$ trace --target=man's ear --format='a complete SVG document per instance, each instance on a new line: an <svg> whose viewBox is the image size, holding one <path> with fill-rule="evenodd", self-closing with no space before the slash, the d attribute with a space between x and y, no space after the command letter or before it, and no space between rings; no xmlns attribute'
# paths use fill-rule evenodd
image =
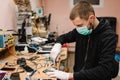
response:
<svg viewBox="0 0 120 80"><path fill-rule="evenodd" d="M90 23L93 23L94 19L95 21L95 16L94 15L90 15L89 18Z"/></svg>
<svg viewBox="0 0 120 80"><path fill-rule="evenodd" d="M90 15L89 18L91 19L95 19L95 16L94 15Z"/></svg>

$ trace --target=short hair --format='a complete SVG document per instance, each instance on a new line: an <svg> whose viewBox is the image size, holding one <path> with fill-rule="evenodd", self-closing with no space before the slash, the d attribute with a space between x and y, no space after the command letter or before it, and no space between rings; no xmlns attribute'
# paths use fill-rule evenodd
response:
<svg viewBox="0 0 120 80"><path fill-rule="evenodd" d="M77 3L76 3L70 14L70 19L73 20L77 17L80 17L82 19L88 20L88 18L90 14L95 15L95 14L94 10L92 6L89 2L85 1L81 1Z"/></svg>

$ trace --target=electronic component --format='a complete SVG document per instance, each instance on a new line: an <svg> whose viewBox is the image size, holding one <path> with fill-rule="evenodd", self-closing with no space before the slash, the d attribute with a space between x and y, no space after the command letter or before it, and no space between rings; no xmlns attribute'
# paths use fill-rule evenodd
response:
<svg viewBox="0 0 120 80"><path fill-rule="evenodd" d="M22 66L26 65L26 59L24 58L18 58L17 61L17 65L18 63L21 67Z"/></svg>
<svg viewBox="0 0 120 80"><path fill-rule="evenodd" d="M19 66L21 67L28 72L32 72L34 70L32 68L27 65L26 60L25 58L18 58L17 60L17 64L21 65Z"/></svg>
<svg viewBox="0 0 120 80"><path fill-rule="evenodd" d="M16 69L17 68L14 68L4 67L0 70L8 71L12 71Z"/></svg>
<svg viewBox="0 0 120 80"><path fill-rule="evenodd" d="M52 72L56 69L54 68L49 68L42 71L45 73L48 72Z"/></svg>
<svg viewBox="0 0 120 80"><path fill-rule="evenodd" d="M14 43L14 39L12 35L10 34L2 33L4 34L0 34L0 48L4 48L5 47L9 44L13 44Z"/></svg>
<svg viewBox="0 0 120 80"><path fill-rule="evenodd" d="M12 73L10 77L11 80L20 80L20 78L19 73L15 72L17 73Z"/></svg>
<svg viewBox="0 0 120 80"><path fill-rule="evenodd" d="M40 57L38 56L34 56L28 59L28 60L32 61Z"/></svg>
<svg viewBox="0 0 120 80"><path fill-rule="evenodd" d="M8 40L7 35L3 34L0 34L0 48L4 48L8 43Z"/></svg>
<svg viewBox="0 0 120 80"><path fill-rule="evenodd" d="M23 65L25 66L20 66L28 72L32 72L34 70L32 68L27 65Z"/></svg>

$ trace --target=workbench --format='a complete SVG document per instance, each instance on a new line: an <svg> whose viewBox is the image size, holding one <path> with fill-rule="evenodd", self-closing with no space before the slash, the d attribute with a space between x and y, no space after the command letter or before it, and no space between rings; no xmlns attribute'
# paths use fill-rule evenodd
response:
<svg viewBox="0 0 120 80"><path fill-rule="evenodd" d="M59 70L60 62L65 59L67 58L67 48L62 48L61 51L59 60L55 66L51 60L49 60L49 54L41 54L31 53L27 53L22 55L18 55L14 54L8 56L1 59L0 58L0 62L5 63L7 62L9 66L10 63L12 65L10 66L17 68L13 71L9 71L8 76L9 78L11 74L15 72L19 72L24 71L24 72L18 74L20 74L20 78L21 80L25 80L27 74L29 74L29 72L27 72L23 69L21 69L19 65L16 63L18 58L25 58L26 60L27 65L29 65L32 69L37 70L33 76L29 78L31 78L31 80L35 80L33 79L38 78L41 80L46 80L50 79L52 80L56 80L56 78L51 78L44 73L43 71L46 69L53 67ZM29 59L32 57L33 57L36 56L38 57L34 60L30 61ZM0 68L4 67L5 66L4 64L0 64ZM0 52L4 50L3 49L1 50L0 51Z"/></svg>

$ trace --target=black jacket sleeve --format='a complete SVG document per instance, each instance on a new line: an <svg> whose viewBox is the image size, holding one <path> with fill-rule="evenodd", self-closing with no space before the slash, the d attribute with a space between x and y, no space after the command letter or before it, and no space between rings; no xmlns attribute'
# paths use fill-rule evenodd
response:
<svg viewBox="0 0 120 80"><path fill-rule="evenodd" d="M101 52L96 54L98 54L99 55L98 60L98 65L95 67L91 69L82 70L78 72L75 72L74 75L74 80L111 80L111 77L112 71L115 66L114 61L115 61L114 58L115 51L117 40L117 36L114 34L108 34L104 35L101 41L101 47L100 45L101 49Z"/></svg>
<svg viewBox="0 0 120 80"><path fill-rule="evenodd" d="M61 44L73 42L75 41L76 31L75 29L71 31L58 37L56 43L61 43Z"/></svg>

